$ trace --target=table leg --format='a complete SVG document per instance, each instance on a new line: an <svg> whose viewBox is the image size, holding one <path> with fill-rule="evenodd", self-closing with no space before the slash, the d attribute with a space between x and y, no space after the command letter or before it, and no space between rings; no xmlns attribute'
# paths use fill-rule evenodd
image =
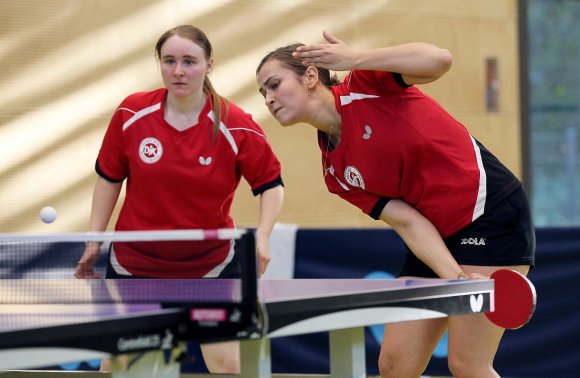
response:
<svg viewBox="0 0 580 378"><path fill-rule="evenodd" d="M354 377L352 378L366 377L366 365L364 327L335 330L329 332L330 352L330 369L331 377Z"/></svg>
<svg viewBox="0 0 580 378"><path fill-rule="evenodd" d="M248 378L262 378L271 377L271 363L270 340L267 338L261 338L259 339L254 339L244 340L240 342L241 377Z"/></svg>

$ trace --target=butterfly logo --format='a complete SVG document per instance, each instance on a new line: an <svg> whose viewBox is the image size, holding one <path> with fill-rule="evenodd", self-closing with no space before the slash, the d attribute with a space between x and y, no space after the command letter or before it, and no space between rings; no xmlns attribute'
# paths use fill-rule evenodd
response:
<svg viewBox="0 0 580 378"><path fill-rule="evenodd" d="M212 157L209 157L205 158L202 156L200 156L199 159L199 163L203 166L209 166L212 162Z"/></svg>
<svg viewBox="0 0 580 378"><path fill-rule="evenodd" d="M372 128L370 126L366 125L365 128L365 133L363 135L363 139L367 140L370 139L372 132Z"/></svg>
<svg viewBox="0 0 580 378"><path fill-rule="evenodd" d="M478 296L472 295L470 297L470 304L472 312L481 312L481 311L483 307L483 295L479 294Z"/></svg>

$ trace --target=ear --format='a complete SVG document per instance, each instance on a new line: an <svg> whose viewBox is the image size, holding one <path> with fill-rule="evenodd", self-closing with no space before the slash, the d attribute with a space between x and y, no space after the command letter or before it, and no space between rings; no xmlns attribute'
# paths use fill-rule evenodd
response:
<svg viewBox="0 0 580 378"><path fill-rule="evenodd" d="M212 56L207 62L206 73L206 75L210 74L213 70L214 62L214 60Z"/></svg>
<svg viewBox="0 0 580 378"><path fill-rule="evenodd" d="M305 75L306 84L308 89L312 89L317 83L319 79L318 72L317 68L313 66L309 66L306 70L304 75Z"/></svg>

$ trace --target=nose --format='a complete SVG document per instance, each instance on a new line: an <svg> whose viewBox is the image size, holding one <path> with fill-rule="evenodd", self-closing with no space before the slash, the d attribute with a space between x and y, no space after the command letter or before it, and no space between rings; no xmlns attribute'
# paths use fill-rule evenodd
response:
<svg viewBox="0 0 580 378"><path fill-rule="evenodd" d="M268 92L267 91L264 97L265 103L265 105L268 107L272 106L274 103L274 97Z"/></svg>
<svg viewBox="0 0 580 378"><path fill-rule="evenodd" d="M178 62L175 66L174 72L173 72L175 76L183 76L184 74L184 70L183 72L182 65L179 63Z"/></svg>

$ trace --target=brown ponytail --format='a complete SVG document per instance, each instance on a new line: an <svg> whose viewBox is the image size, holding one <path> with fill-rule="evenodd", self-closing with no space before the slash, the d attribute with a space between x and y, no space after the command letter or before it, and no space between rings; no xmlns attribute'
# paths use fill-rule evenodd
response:
<svg viewBox="0 0 580 378"><path fill-rule="evenodd" d="M212 135L212 144L216 140L218 135L222 117L222 113L225 113L224 122L227 122L227 118L229 113L229 103L227 99L221 96L216 92L211 83L210 79L206 76L203 83L204 93L209 97L211 105L214 115L214 121ZM222 108L222 100L225 107L225 109Z"/></svg>

